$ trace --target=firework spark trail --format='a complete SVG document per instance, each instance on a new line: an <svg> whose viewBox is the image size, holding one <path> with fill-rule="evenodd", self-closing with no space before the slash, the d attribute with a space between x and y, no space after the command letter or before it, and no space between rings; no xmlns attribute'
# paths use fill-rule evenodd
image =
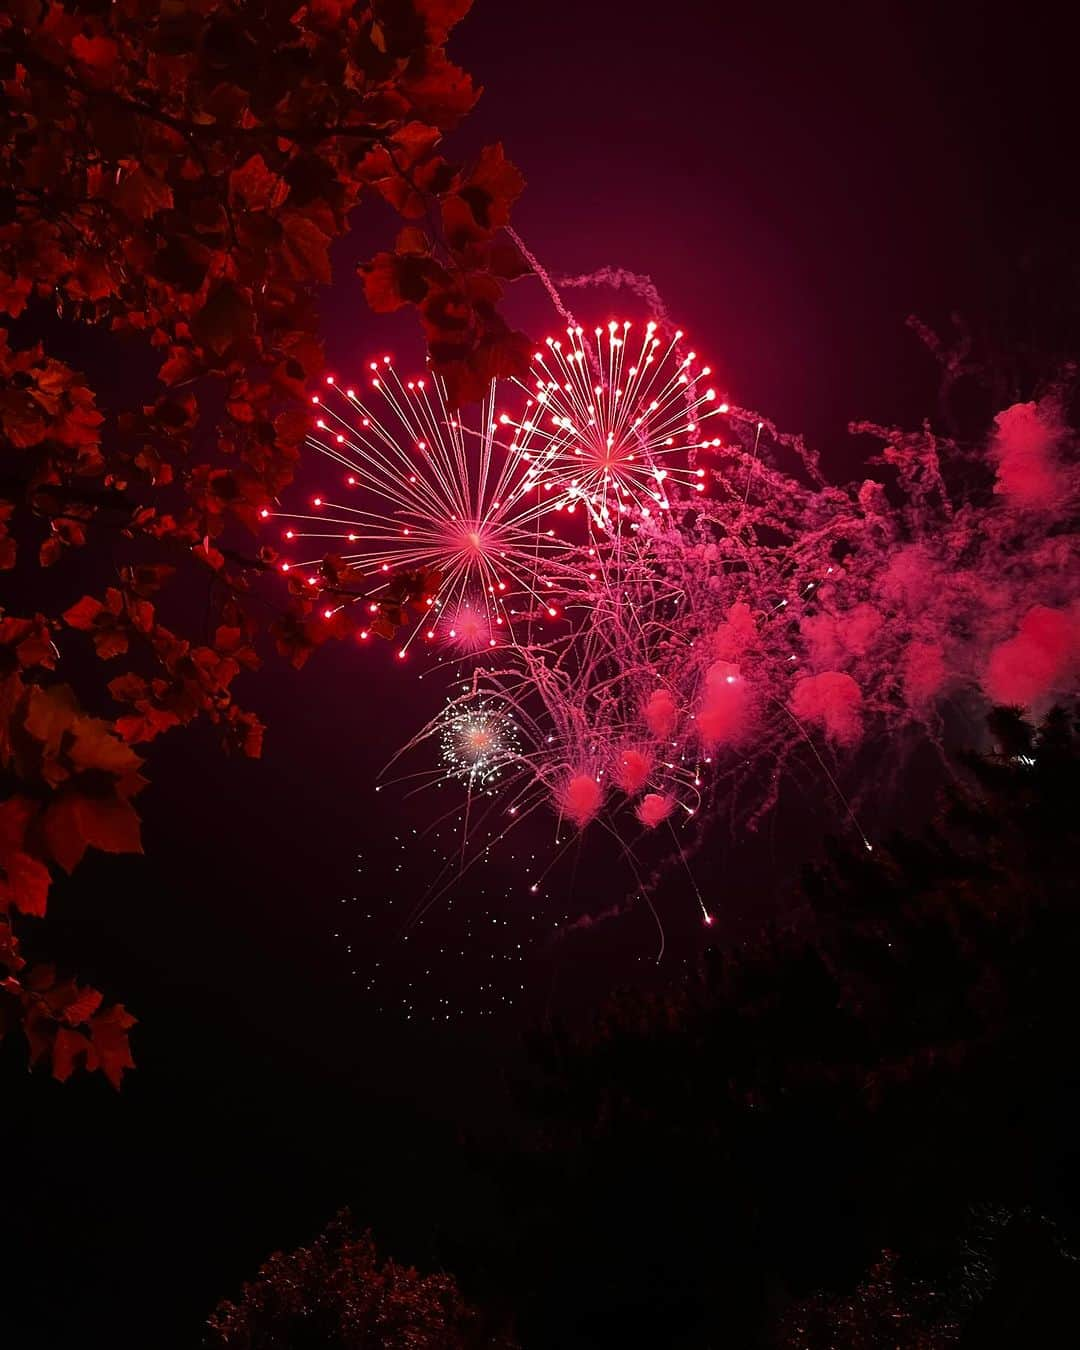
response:
<svg viewBox="0 0 1080 1350"><path fill-rule="evenodd" d="M558 285L527 246L519 234L512 227L506 226L506 232L521 253L536 277L540 280L550 299L554 308L565 323L572 327L577 325L572 313L566 305L558 289Z"/></svg>
<svg viewBox="0 0 1080 1350"><path fill-rule="evenodd" d="M553 286L571 288L604 287L616 290L626 289L645 302L649 313L664 327L671 328L667 309L651 277L621 268L608 266L590 273L560 276L554 279Z"/></svg>

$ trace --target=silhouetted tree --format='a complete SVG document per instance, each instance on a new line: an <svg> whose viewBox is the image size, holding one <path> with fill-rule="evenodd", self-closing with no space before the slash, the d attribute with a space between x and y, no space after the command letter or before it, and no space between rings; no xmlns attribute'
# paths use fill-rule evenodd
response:
<svg viewBox="0 0 1080 1350"><path fill-rule="evenodd" d="M881 1291L883 1249L915 1263L906 1279L935 1281L954 1259L945 1249L974 1202L1046 1208L1060 1187L1039 1175L1052 1127L1072 1092L1080 1001L1074 970L1080 937L1080 903L1076 883L1080 754L1075 716L1056 709L1036 731L1014 710L998 710L990 721L998 752L966 758L966 779L948 793L931 828L920 838L898 836L871 854L833 843L825 866L808 869L799 890L800 921L732 950L712 950L698 975L672 994L622 994L581 1034L552 1028L531 1040L532 1072L521 1091L537 1123L531 1158L512 1175L524 1220L514 1266L565 1292L560 1312L574 1309L564 1346L614 1345L636 1332L671 1347L768 1343L777 1310L817 1289L852 1290L867 1279ZM554 1344L546 1306L535 1301L521 1329Z"/></svg>
<svg viewBox="0 0 1080 1350"><path fill-rule="evenodd" d="M341 1214L308 1247L270 1257L236 1302L223 1301L209 1321L208 1347L212 1350L514 1350L514 1341L485 1327L481 1314L464 1300L453 1277L446 1274L421 1275L414 1269L379 1259L370 1233L357 1234L346 1211Z"/></svg>

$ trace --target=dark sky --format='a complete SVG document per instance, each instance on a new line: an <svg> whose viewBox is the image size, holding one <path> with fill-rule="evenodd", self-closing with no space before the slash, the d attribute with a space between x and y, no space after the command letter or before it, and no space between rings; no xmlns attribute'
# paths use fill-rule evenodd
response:
<svg viewBox="0 0 1080 1350"><path fill-rule="evenodd" d="M636 914L560 941L554 926L622 899L629 883L603 854L565 863L536 902L520 882L529 855L548 846L540 828L463 882L403 942L402 919L423 894L442 841L417 836L446 805L372 789L375 772L439 701L439 688L398 671L387 649L323 652L302 675L272 668L246 694L271 725L261 763L224 762L200 734L164 744L149 759L144 859L98 860L58 891L51 939L56 957L131 1006L141 1020L134 1044L140 1067L118 1098L102 1081L59 1084L20 1072L21 1048L3 1048L5 1190L5 1337L12 1345L107 1344L113 1349L191 1345L202 1316L273 1248L297 1245L346 1202L402 1257L436 1265L446 1228L488 1221L454 1146L454 1128L498 1125L503 1111L499 1075L525 1019L599 999L618 980L652 977L652 921ZM992 319L1017 291L1024 250L1075 229L1064 41L1042 9L973 5L730 6L674 0L655 6L588 0L559 8L481 0L452 42L452 53L486 88L477 112L449 144L463 156L498 138L529 180L514 223L553 273L587 272L608 263L648 274L736 399L814 437L837 473L855 472L858 454L843 436L849 417L913 421L933 409L934 373L903 324L910 311L942 323L954 307ZM739 846L718 840L699 874L729 934L758 921L831 821L820 803L792 798L768 837ZM352 265L383 242L392 223L373 207L338 251L338 280L325 301L327 343L342 372L380 349L420 360L413 326L367 314ZM683 887L663 895L674 952L663 974L674 979L702 937ZM535 283L521 282L511 304L516 320L540 337L554 320ZM617 302L602 294L574 297L580 315L606 319ZM75 336L67 358L101 365L100 349Z"/></svg>

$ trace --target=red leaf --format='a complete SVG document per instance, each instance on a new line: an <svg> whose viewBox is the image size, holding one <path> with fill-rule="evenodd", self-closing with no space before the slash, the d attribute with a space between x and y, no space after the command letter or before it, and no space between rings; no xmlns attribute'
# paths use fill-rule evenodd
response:
<svg viewBox="0 0 1080 1350"><path fill-rule="evenodd" d="M6 872L6 881L0 880L0 896L5 902L9 900L20 912L37 917L43 917L46 913L50 879L48 868L42 862L21 851L17 851L5 857L0 856L0 863Z"/></svg>
<svg viewBox="0 0 1080 1350"><path fill-rule="evenodd" d="M235 746L245 755L250 758L260 758L265 728L261 721L255 714L245 712L234 705L230 707L227 722L228 739L226 743L227 748L231 745Z"/></svg>
<svg viewBox="0 0 1080 1350"><path fill-rule="evenodd" d="M401 255L384 251L360 267L366 299L374 312L392 312L406 303L418 305L425 301L434 290L444 290L449 284L449 277L443 268L428 256L411 254Z"/></svg>
<svg viewBox="0 0 1080 1350"><path fill-rule="evenodd" d="M41 666L52 669L55 665L55 653L45 617L39 614L32 619L0 618L0 645L14 647L16 660L20 668L25 669Z"/></svg>
<svg viewBox="0 0 1080 1350"><path fill-rule="evenodd" d="M98 617L105 610L105 606L91 596L86 596L62 614L64 619L71 627L81 631L88 631L93 628Z"/></svg>
<svg viewBox="0 0 1080 1350"><path fill-rule="evenodd" d="M57 1029L52 1050L52 1076L62 1083L67 1080L76 1066L76 1062L81 1059L87 1068L97 1066L91 1062L94 1058L94 1050L89 1040L81 1033L62 1026Z"/></svg>
<svg viewBox="0 0 1080 1350"><path fill-rule="evenodd" d="M273 210L280 206L289 194L289 187L285 180L268 168L261 154L251 156L241 167L229 173L229 196L231 204L243 206L250 210Z"/></svg>
<svg viewBox="0 0 1080 1350"><path fill-rule="evenodd" d="M0 855L20 849L24 843L27 826L35 811L34 805L24 798L16 796L7 799L0 804Z"/></svg>
<svg viewBox="0 0 1080 1350"><path fill-rule="evenodd" d="M502 145L498 143L484 148L475 168L456 196L448 198L444 204L444 221L452 244L487 235L509 224L510 208L526 184L523 175L506 157ZM460 210L463 205L468 212Z"/></svg>
<svg viewBox="0 0 1080 1350"><path fill-rule="evenodd" d="M158 373L159 377L164 384L171 386L187 379L196 374L199 368L193 353L187 348L179 346L172 346L169 350L169 357L161 366Z"/></svg>
<svg viewBox="0 0 1080 1350"><path fill-rule="evenodd" d="M302 282L314 281L329 284L332 279L329 257L330 237L308 218L292 212L284 221L283 255L291 276Z"/></svg>
<svg viewBox="0 0 1080 1350"><path fill-rule="evenodd" d="M513 280L532 273L532 268L514 242L506 236L500 236L492 240L488 248L487 263L492 275L505 280Z"/></svg>
<svg viewBox="0 0 1080 1350"><path fill-rule="evenodd" d="M97 1014L91 1023L91 1038L98 1065L113 1086L119 1089L124 1071L136 1067L129 1046L128 1031L138 1020L117 1003L104 1012Z"/></svg>
<svg viewBox="0 0 1080 1350"><path fill-rule="evenodd" d="M192 333L201 344L219 357L223 356L229 349L253 334L255 326L255 315L249 293L226 280L215 287L206 303L192 321Z"/></svg>
<svg viewBox="0 0 1080 1350"><path fill-rule="evenodd" d="M50 534L41 544L38 555L39 565L44 568L52 566L59 560L63 553L63 545L61 537L56 534Z"/></svg>
<svg viewBox="0 0 1080 1350"><path fill-rule="evenodd" d="M413 0L413 7L424 21L430 43L437 45L444 43L450 31L470 10L474 0Z"/></svg>
<svg viewBox="0 0 1080 1350"><path fill-rule="evenodd" d="M62 739L82 713L77 700L69 686L59 685L44 689L36 686L29 691L25 721L26 730L41 743L44 754L47 758L55 758L59 753ZM44 773L48 781L52 781L47 768Z"/></svg>
<svg viewBox="0 0 1080 1350"><path fill-rule="evenodd" d="M82 33L77 33L71 43L71 53L76 62L82 67L92 83L98 87L106 87L115 76L119 63L119 48L112 39L104 36L89 37Z"/></svg>
<svg viewBox="0 0 1080 1350"><path fill-rule="evenodd" d="M191 551L194 557L215 571L220 571L224 566L225 559L223 554L211 545L208 539L204 539L201 543L193 547Z"/></svg>
<svg viewBox="0 0 1080 1350"><path fill-rule="evenodd" d="M52 856L63 869L70 873L81 860L88 845L111 853L141 853L140 822L137 814L129 802L116 797L92 798L73 790L61 793L45 812L42 828L45 841Z"/></svg>
<svg viewBox="0 0 1080 1350"><path fill-rule="evenodd" d="M162 210L170 209L173 205L173 193L168 184L141 168L137 167L121 179L113 194L113 202L120 211L136 222L148 219Z"/></svg>
<svg viewBox="0 0 1080 1350"><path fill-rule="evenodd" d="M63 1017L69 1025L74 1026L87 1021L96 1013L103 1000L101 992L87 986L79 992L75 998L63 1008Z"/></svg>
<svg viewBox="0 0 1080 1350"><path fill-rule="evenodd" d="M160 734L180 724L180 719L174 712L149 706L135 715L119 717L114 724L118 734L129 744L142 744L150 741Z"/></svg>
<svg viewBox="0 0 1080 1350"><path fill-rule="evenodd" d="M377 313L393 312L406 303L398 278L398 260L393 253L381 252L360 268L365 295L370 308Z"/></svg>
<svg viewBox="0 0 1080 1350"><path fill-rule="evenodd" d="M418 53L411 62L401 82L403 92L410 101L417 119L445 130L452 128L475 105L480 93L469 75L449 61L441 48L433 47Z"/></svg>
<svg viewBox="0 0 1080 1350"><path fill-rule="evenodd" d="M131 671L110 681L107 686L112 697L120 702L133 702L148 695L148 685L144 678Z"/></svg>
<svg viewBox="0 0 1080 1350"><path fill-rule="evenodd" d="M80 718L73 727L74 738L68 751L72 764L79 770L95 769L119 777L136 772L143 762L113 731L109 723L97 718Z"/></svg>

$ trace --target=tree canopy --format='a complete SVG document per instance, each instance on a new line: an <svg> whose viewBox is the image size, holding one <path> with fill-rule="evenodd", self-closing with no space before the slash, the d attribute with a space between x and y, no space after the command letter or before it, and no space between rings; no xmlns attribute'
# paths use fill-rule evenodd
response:
<svg viewBox="0 0 1080 1350"><path fill-rule="evenodd" d="M29 966L20 949L20 925L46 915L51 867L72 871L88 848L137 852L144 747L163 733L204 719L216 727L225 749L257 757L264 732L259 718L234 700L234 681L260 665L259 632L270 631L278 651L299 667L322 642L351 633L365 578L329 556L311 585L291 577L278 595L257 584L279 561L258 533L261 518L292 478L308 423L307 391L323 369L317 289L331 280L330 250L365 197L384 198L403 220L396 242L360 269L372 310L416 309L433 363L455 399L470 399L493 376L521 371L527 343L498 314L503 284L528 269L502 230L524 181L496 144L465 166L442 155L441 140L472 109L480 90L446 55L446 39L470 0L317 0L316 4L73 0L56 4L17 0L0 15L0 178L0 310L16 323L0 333L0 563L38 603L29 613L0 612L0 822L0 1017L26 1031L32 1058L65 1079L76 1065L102 1069L115 1084L130 1063L128 1011L42 962ZM112 358L156 371L156 391L105 409L86 376L50 352L67 325L91 325L110 338ZM395 577L365 612L368 628L388 636L437 582L422 571ZM83 579L102 573L102 588L87 594ZM201 613L192 613L191 594L208 596ZM100 679L86 653L105 663Z"/></svg>

